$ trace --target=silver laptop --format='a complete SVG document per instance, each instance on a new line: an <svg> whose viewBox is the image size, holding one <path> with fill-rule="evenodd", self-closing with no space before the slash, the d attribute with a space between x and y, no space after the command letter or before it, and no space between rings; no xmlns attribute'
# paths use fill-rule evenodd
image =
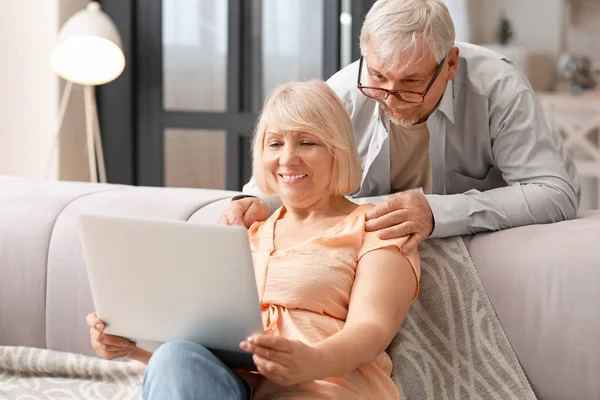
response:
<svg viewBox="0 0 600 400"><path fill-rule="evenodd" d="M95 309L100 319L106 322L106 333L127 337L145 349L154 350L162 342L177 339L191 340L209 348L229 367L256 370L250 354L239 348L239 343L251 334L263 332L261 313L247 231L239 227L207 225L178 221L90 214L79 214L78 219L79 231Z"/></svg>

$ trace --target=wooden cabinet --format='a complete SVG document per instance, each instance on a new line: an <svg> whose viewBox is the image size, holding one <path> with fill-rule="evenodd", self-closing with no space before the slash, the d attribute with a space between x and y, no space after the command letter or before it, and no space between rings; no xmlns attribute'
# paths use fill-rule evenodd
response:
<svg viewBox="0 0 600 400"><path fill-rule="evenodd" d="M568 92L540 92L536 93L551 128L559 133L563 138L567 149L573 157L580 176L582 190L581 209L600 209L600 91L594 91L579 95L575 95Z"/></svg>

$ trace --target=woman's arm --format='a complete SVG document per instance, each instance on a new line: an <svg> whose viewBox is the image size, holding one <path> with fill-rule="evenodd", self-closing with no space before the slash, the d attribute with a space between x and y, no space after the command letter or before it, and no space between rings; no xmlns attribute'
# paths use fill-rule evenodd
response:
<svg viewBox="0 0 600 400"><path fill-rule="evenodd" d="M282 385L289 385L337 376L343 376L360 366L376 359L387 347L399 329L408 311L417 289L417 277L410 262L401 252L396 244L369 251L360 258L351 295L349 310L345 326L341 331L312 346L298 340L291 340L280 336L263 334L255 335L240 343L240 348L254 354L253 358L261 374L268 379ZM419 260L408 255L415 263Z"/></svg>
<svg viewBox="0 0 600 400"><path fill-rule="evenodd" d="M137 347L136 346L136 350L128 357L129 359L138 361L147 365L153 353L141 348Z"/></svg>
<svg viewBox="0 0 600 400"><path fill-rule="evenodd" d="M318 343L316 347L320 350L323 368L323 377L342 376L364 364L372 361L386 349L398 331L409 309L417 287L417 279L410 263L396 246L378 249L365 254L359 261L351 296L348 315L344 328L338 333Z"/></svg>

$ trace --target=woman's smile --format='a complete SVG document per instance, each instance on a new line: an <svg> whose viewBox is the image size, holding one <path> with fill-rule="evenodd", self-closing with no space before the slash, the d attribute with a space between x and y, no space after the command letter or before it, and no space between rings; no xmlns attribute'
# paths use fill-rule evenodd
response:
<svg viewBox="0 0 600 400"><path fill-rule="evenodd" d="M289 174L283 173L285 174L278 174L278 175L285 184L296 184L301 182L305 180L305 178L309 178L307 174L297 174L299 173L293 174Z"/></svg>

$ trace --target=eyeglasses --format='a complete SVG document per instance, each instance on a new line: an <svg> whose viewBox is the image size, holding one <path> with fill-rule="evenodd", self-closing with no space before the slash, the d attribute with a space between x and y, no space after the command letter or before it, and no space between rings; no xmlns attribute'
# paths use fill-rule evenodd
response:
<svg viewBox="0 0 600 400"><path fill-rule="evenodd" d="M366 86L362 85L360 81L362 76L363 56L360 57L358 75L357 88L366 96L378 100L384 100L388 98L390 94L395 96L399 100L406 103L419 104L424 102L425 97L439 75L444 65L447 58L447 54L437 67L436 71L426 87L422 92L418 92L405 90L388 90L383 88Z"/></svg>

